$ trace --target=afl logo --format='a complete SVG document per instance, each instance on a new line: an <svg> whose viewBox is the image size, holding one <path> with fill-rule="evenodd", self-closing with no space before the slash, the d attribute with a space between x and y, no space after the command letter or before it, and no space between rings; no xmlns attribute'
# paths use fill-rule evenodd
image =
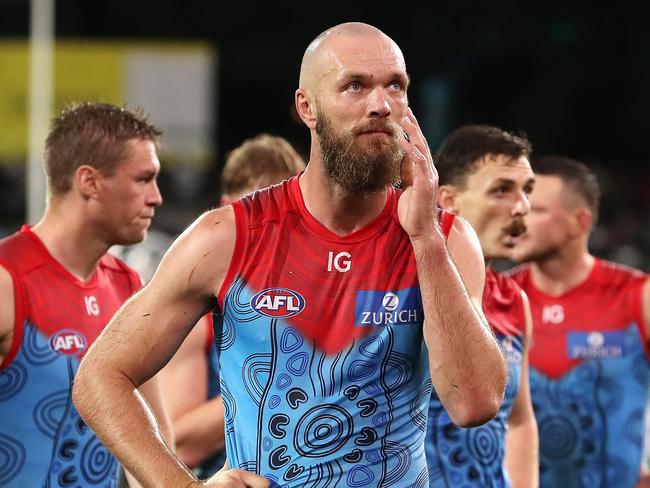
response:
<svg viewBox="0 0 650 488"><path fill-rule="evenodd" d="M253 309L259 313L266 316L276 318L286 318L294 316L302 312L305 307L305 299L298 292L284 288L268 288L259 292L251 299L250 304Z"/></svg>
<svg viewBox="0 0 650 488"><path fill-rule="evenodd" d="M87 342L84 336L79 332L72 330L61 330L50 337L49 343L50 349L56 353L70 355L76 355L85 350L87 346Z"/></svg>

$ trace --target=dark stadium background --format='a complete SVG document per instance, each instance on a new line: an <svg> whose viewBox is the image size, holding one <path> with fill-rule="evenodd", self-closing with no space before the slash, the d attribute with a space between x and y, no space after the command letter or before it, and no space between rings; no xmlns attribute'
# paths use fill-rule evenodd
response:
<svg viewBox="0 0 650 488"><path fill-rule="evenodd" d="M206 40L219 48L215 143L218 151L201 190L189 204L195 214L218 201L218 175L226 153L246 138L264 131L286 136L305 155L309 146L308 131L293 119L291 109L302 53L310 40L327 27L348 20L366 21L384 30L402 47L412 79L411 103L434 150L447 132L464 123L491 123L513 131L526 131L537 154L560 153L585 161L597 171L604 193L600 223L592 238L592 249L598 254L650 270L650 172L648 168L650 96L650 2L472 2L465 0L449 2L293 2L211 1L205 0L113 1L58 0L56 11L56 33L57 37L175 39ZM25 0L0 0L0 38L24 38L29 32L29 2ZM24 220L23 195L14 178L0 172L0 187L3 197L0 220L8 231ZM163 173L161 182L168 207L181 204L174 199L174 184ZM155 223L174 233L189 222L176 222L176 227L169 220Z"/></svg>

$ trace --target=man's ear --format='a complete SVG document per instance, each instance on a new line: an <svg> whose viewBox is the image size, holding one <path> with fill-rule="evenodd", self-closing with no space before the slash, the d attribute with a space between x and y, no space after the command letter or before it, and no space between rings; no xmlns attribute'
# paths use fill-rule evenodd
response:
<svg viewBox="0 0 650 488"><path fill-rule="evenodd" d="M73 187L76 187L81 194L86 198L91 198L97 194L99 187L99 180L101 175L97 169L88 165L80 165L74 173L73 183Z"/></svg>
<svg viewBox="0 0 650 488"><path fill-rule="evenodd" d="M458 213L458 201L457 203L458 190L456 186L450 185L442 185L439 187L438 198L438 205L442 208L452 213Z"/></svg>
<svg viewBox="0 0 650 488"><path fill-rule="evenodd" d="M317 108L313 102L306 89L301 88L295 91L295 105L297 113L303 122L311 129L315 130L317 121Z"/></svg>
<svg viewBox="0 0 650 488"><path fill-rule="evenodd" d="M591 211L588 207L583 207L575 213L575 217L576 231L580 234L589 234L593 225L593 216Z"/></svg>

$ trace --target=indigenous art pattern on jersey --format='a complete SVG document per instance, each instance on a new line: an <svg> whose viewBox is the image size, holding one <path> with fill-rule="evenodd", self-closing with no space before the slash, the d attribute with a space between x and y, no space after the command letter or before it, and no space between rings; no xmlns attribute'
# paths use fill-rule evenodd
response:
<svg viewBox="0 0 650 488"><path fill-rule="evenodd" d="M508 366L508 381L503 402L496 417L482 426L470 428L459 428L451 420L435 391L432 392L428 416L426 451L429 470L429 486L433 488L510 487L511 483L504 467L505 441L509 416L520 388L525 332L525 320L520 287L511 279L496 273L488 267L482 303L485 315L501 347Z"/></svg>
<svg viewBox="0 0 650 488"><path fill-rule="evenodd" d="M336 236L315 220L305 209L297 177L234 204L237 226L237 243L230 270L218 299L224 313L223 325L216 337L220 349L221 383L226 421L226 447L230 464L266 476L274 486L403 487L426 487L428 482L424 445L427 406L431 388L428 370L428 358L422 335L423 312L412 248L396 217L398 191L390 189L384 211L365 228L345 237Z"/></svg>
<svg viewBox="0 0 650 488"><path fill-rule="evenodd" d="M596 260L593 270L585 282L561 296L554 297L541 292L532 284L528 267L520 267L512 274L529 296L534 322L532 347L530 351L530 376L532 397L540 438L540 483L542 487L635 487L639 475L644 433L644 416L650 370L647 357L646 339L641 317L641 287L647 276L640 272L602 260Z"/></svg>
<svg viewBox="0 0 650 488"><path fill-rule="evenodd" d="M25 226L19 233L0 241L0 264L8 270L13 278L16 307L16 317L12 347L0 370L0 450L0 486L9 488L28 487L40 488L87 487L117 487L119 464L80 417L71 399L71 386L81 359L118 307L139 285L139 278L121 262L109 255L102 257L95 275L88 283L81 283L51 257L39 239Z"/></svg>

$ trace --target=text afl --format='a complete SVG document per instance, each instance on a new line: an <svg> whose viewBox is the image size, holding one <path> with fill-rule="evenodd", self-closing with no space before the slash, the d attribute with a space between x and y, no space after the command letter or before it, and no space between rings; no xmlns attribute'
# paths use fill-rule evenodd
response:
<svg viewBox="0 0 650 488"><path fill-rule="evenodd" d="M297 292L286 288L268 288L259 292L251 299L250 304L253 309L259 313L266 316L276 318L286 318L294 316L298 314L304 310L306 303L305 298Z"/></svg>

